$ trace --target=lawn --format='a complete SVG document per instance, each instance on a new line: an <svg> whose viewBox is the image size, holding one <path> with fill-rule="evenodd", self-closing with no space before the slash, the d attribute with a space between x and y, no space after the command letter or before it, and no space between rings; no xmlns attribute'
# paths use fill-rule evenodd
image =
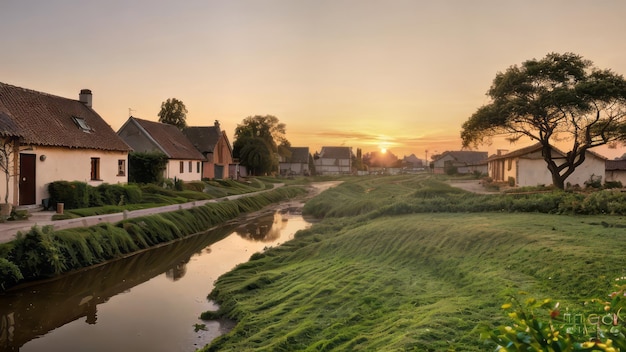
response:
<svg viewBox="0 0 626 352"><path fill-rule="evenodd" d="M435 207L457 209L446 202L476 204L468 200L477 196L445 186L435 179L423 176L350 179L341 185L308 202L304 212L324 215L325 219L308 230L299 232L295 239L277 248L253 255L251 260L219 278L210 297L221 304L219 312L207 312L203 317L228 316L240 322L233 331L215 340L206 351L282 351L305 350L313 351L392 350L441 351L475 351L494 350L494 345L486 345L479 338L481 326L494 326L509 321L500 308L510 295L517 296L521 290L533 297L560 300L562 308L574 312L587 312L591 307L584 304L594 297L605 297L612 289L615 278L626 275L623 258L626 248L626 217L614 215L559 215L534 212L474 211L445 212ZM546 194L521 198L526 206L545 200ZM433 205L432 212L418 212L425 203ZM560 201L569 195L554 194ZM480 197L485 202L495 201Z"/></svg>

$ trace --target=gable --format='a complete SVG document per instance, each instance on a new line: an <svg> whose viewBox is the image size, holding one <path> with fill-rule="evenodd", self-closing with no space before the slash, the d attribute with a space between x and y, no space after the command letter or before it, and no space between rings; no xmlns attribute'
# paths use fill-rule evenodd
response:
<svg viewBox="0 0 626 352"><path fill-rule="evenodd" d="M190 160L204 160L204 157L176 126L157 122L140 119L131 116L127 122L122 126L117 133L130 143L134 143L131 138L139 139L137 136L130 136L130 131L136 128L138 135L145 140L149 140L161 151L171 159Z"/></svg>
<svg viewBox="0 0 626 352"><path fill-rule="evenodd" d="M0 120L4 122L11 120L12 124L2 124L0 134L5 133L19 134L24 144L45 146L117 151L127 151L131 149L99 115L91 108L79 101L0 83ZM77 124L77 117L84 126ZM88 129L82 128L88 125Z"/></svg>

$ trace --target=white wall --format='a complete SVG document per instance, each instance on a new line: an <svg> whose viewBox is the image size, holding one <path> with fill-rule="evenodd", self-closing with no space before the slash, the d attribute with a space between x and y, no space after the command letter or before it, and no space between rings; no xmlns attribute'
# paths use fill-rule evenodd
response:
<svg viewBox="0 0 626 352"><path fill-rule="evenodd" d="M21 154L36 154L35 170L36 176L36 205L41 204L42 198L49 198L48 186L51 182L58 181L78 181L85 182L92 186L97 186L103 183L115 184L120 183L127 183L128 177L128 154L125 152L119 152L95 150L75 149L43 147L35 147L31 150L22 150ZM91 158L100 158L100 181L91 180ZM123 175L118 175L118 160L125 160L126 169ZM11 182L20 180L12 178ZM42 156L46 157L42 160Z"/></svg>
<svg viewBox="0 0 626 352"><path fill-rule="evenodd" d="M541 159L519 159L518 164L519 171L516 180L518 186L527 186L548 185L552 185L552 178L545 161ZM588 153L585 160L565 181L566 184L585 186L585 182L590 180L591 175L600 176L603 184L606 181L605 176L605 160L596 157Z"/></svg>
<svg viewBox="0 0 626 352"><path fill-rule="evenodd" d="M191 160L169 159L167 165L164 177L168 179L172 179L176 178L185 181L201 181L202 163L198 173L197 163L201 160ZM184 165L183 171L185 172L180 173L180 164L181 160ZM189 161L192 165L192 170L193 171L189 172Z"/></svg>

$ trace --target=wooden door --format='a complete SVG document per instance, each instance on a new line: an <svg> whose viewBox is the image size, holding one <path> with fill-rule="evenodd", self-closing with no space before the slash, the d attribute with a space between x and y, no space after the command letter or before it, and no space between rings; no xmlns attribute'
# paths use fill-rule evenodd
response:
<svg viewBox="0 0 626 352"><path fill-rule="evenodd" d="M36 203L36 184L35 180L36 172L36 155L32 154L20 154L20 163L19 186L19 205L32 205Z"/></svg>

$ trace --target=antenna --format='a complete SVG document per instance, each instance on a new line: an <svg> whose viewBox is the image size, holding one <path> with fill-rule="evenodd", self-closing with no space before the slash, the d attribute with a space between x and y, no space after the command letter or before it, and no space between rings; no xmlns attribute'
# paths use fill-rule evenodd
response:
<svg viewBox="0 0 626 352"><path fill-rule="evenodd" d="M135 109L129 108L128 109L129 113L129 117L132 117L132 112L136 111Z"/></svg>

